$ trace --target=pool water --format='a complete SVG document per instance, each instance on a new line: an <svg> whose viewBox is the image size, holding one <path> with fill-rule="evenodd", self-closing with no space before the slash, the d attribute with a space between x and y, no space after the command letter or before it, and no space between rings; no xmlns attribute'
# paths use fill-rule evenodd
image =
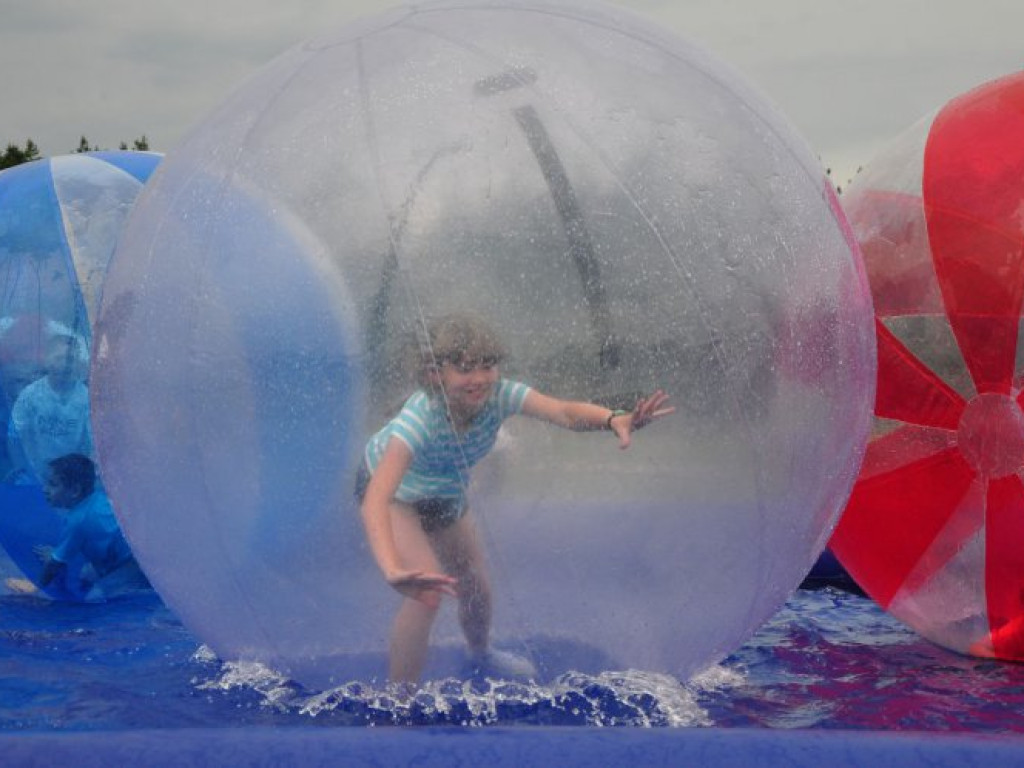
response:
<svg viewBox="0 0 1024 768"><path fill-rule="evenodd" d="M637 672L564 675L545 685L453 680L431 683L411 699L386 688L353 683L326 691L310 691L258 665L221 663L190 634L154 594L141 595L102 605L69 604L13 594L0 597L0 730L30 732L347 725L612 725L787 729L847 729L1024 734L1024 665L961 657L924 641L863 597L836 589L799 590L777 616L732 656L685 684L668 677Z"/></svg>

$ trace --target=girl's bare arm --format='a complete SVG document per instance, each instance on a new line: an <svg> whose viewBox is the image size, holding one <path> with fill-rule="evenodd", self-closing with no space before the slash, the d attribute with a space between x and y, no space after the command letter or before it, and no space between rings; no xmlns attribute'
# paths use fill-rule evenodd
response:
<svg viewBox="0 0 1024 768"><path fill-rule="evenodd" d="M666 406L668 396L659 389L648 397L640 398L630 412L615 411L606 407L582 401L562 400L531 389L524 402L522 414L544 420L565 428L580 431L609 429L615 433L619 439L621 448L628 448L631 442L631 433L652 421L675 412L675 406Z"/></svg>
<svg viewBox="0 0 1024 768"><path fill-rule="evenodd" d="M369 482L363 500L361 511L368 542L375 561L390 585L398 591L410 597L422 600L424 591L440 591L454 596L457 580L447 575L407 569L403 566L395 542L391 521L390 505L405 473L411 464L412 455L405 443L398 439L391 439Z"/></svg>

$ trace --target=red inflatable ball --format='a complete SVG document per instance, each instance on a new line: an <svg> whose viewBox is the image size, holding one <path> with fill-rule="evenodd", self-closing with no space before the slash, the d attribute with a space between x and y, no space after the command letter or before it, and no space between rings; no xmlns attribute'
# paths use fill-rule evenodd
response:
<svg viewBox="0 0 1024 768"><path fill-rule="evenodd" d="M855 580L887 610L933 641L959 652L1024 661L1024 350L1019 344L1024 290L1024 73L988 83L955 99L913 128L856 180L843 200L864 256L875 305L879 363L875 426L859 480L832 542L833 549Z"/></svg>

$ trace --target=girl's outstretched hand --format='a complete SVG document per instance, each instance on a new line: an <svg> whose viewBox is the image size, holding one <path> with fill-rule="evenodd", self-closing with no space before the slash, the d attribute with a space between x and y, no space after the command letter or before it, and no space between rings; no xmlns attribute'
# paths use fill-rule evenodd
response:
<svg viewBox="0 0 1024 768"><path fill-rule="evenodd" d="M669 397L661 390L657 390L647 397L641 398L637 401L632 412L613 417L610 421L611 428L619 439L619 448L624 449L631 445L631 432L642 428L652 421L675 412L675 406L666 406Z"/></svg>
<svg viewBox="0 0 1024 768"><path fill-rule="evenodd" d="M387 575L386 579L390 586L403 595L422 602L432 607L439 605L441 592L454 597L458 594L455 588L458 580L448 575L421 571L397 571Z"/></svg>

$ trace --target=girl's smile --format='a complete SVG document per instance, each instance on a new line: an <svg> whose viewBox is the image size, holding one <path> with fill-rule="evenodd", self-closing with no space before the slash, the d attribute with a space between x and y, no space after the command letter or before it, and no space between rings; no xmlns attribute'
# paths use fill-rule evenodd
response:
<svg viewBox="0 0 1024 768"><path fill-rule="evenodd" d="M440 383L445 393L448 406L454 419L462 425L466 424L482 410L499 379L497 361L492 358L483 358L479 360L469 359L461 359L456 362L445 361L440 368Z"/></svg>

